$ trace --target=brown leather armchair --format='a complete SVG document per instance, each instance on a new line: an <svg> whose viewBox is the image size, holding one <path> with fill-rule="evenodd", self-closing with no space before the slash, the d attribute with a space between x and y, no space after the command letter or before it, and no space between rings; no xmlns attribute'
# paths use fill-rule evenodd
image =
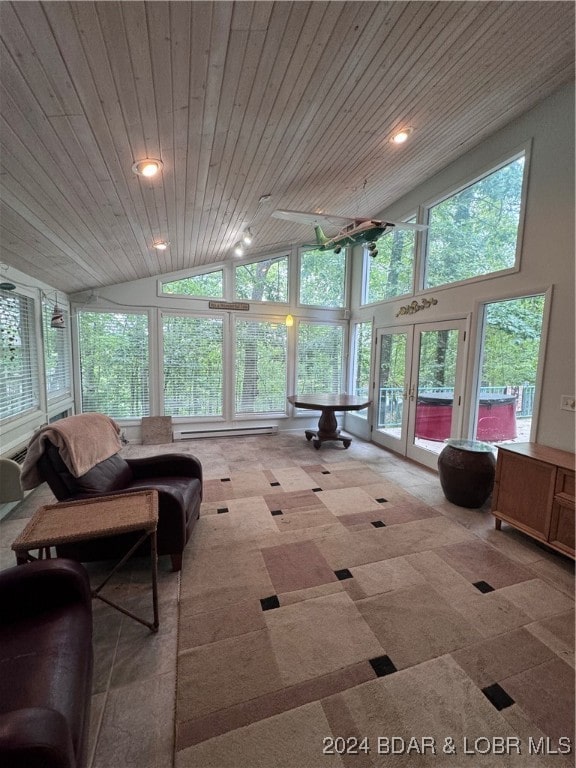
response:
<svg viewBox="0 0 576 768"><path fill-rule="evenodd" d="M92 633L92 599L87 573L80 563L57 559L50 559L13 567L0 572L0 765L4 768L83 768L86 764L93 668Z"/></svg>
<svg viewBox="0 0 576 768"><path fill-rule="evenodd" d="M182 553L199 515L202 493L202 466L199 460L188 454L167 454L137 459L125 459L118 454L109 457L79 477L74 477L62 460L58 448L48 441L38 463L39 472L59 501L68 501L105 495L150 489L158 490L159 510L157 541L158 555L170 555L174 572L181 569ZM115 536L95 539L91 541L57 546L58 557L66 557L85 562L123 557L135 539L135 534L122 534ZM148 541L137 551L143 555L149 546Z"/></svg>

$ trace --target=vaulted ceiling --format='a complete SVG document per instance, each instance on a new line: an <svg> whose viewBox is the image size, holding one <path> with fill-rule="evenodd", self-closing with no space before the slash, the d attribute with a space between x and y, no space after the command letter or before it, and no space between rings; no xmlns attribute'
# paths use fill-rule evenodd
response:
<svg viewBox="0 0 576 768"><path fill-rule="evenodd" d="M341 215L373 216L404 193L574 77L574 4L570 2L0 2L1 166L0 261L70 292L227 260L244 227L251 227L258 252L310 238L310 228L270 217L273 209L322 210ZM152 180L137 176L130 170L136 159L161 158L164 170ZM413 127L409 142L398 147L388 141L397 128ZM151 248L155 240L171 241L164 253Z"/></svg>

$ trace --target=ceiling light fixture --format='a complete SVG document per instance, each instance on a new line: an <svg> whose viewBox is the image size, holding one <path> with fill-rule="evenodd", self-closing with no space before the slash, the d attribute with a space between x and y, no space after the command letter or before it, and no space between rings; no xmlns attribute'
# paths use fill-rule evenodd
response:
<svg viewBox="0 0 576 768"><path fill-rule="evenodd" d="M155 176L163 167L162 160L147 158L142 160L134 162L132 166L132 171L136 174L141 176L150 177L148 178Z"/></svg>
<svg viewBox="0 0 576 768"><path fill-rule="evenodd" d="M391 143L398 144L402 144L406 142L413 131L413 127L407 127L398 132L393 135L391 139L390 138Z"/></svg>
<svg viewBox="0 0 576 768"><path fill-rule="evenodd" d="M242 242L246 245L250 245L252 242L252 235L250 230L249 228L244 231L244 232L242 236Z"/></svg>
<svg viewBox="0 0 576 768"><path fill-rule="evenodd" d="M163 240L159 241L157 241L153 243L153 248L154 248L161 251L166 250L170 244L169 241Z"/></svg>
<svg viewBox="0 0 576 768"><path fill-rule="evenodd" d="M241 242L239 242L235 245L234 250L234 254L239 257L240 257L244 255L244 248Z"/></svg>

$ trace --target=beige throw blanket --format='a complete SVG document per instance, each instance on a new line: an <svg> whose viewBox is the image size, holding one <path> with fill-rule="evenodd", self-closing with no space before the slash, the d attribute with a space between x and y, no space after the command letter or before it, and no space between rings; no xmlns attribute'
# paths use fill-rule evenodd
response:
<svg viewBox="0 0 576 768"><path fill-rule="evenodd" d="M24 490L29 490L41 484L43 480L38 471L37 463L43 452L47 440L59 448L61 458L74 477L80 477L97 464L115 454L121 449L122 445L119 435L120 428L116 422L106 415L95 413L86 413L65 418L41 428L34 434L28 446L27 454L22 467L21 483Z"/></svg>

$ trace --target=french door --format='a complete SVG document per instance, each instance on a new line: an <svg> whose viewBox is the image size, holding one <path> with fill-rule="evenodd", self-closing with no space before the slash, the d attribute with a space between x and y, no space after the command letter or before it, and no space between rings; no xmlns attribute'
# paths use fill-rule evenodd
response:
<svg viewBox="0 0 576 768"><path fill-rule="evenodd" d="M438 454L443 449L445 438L461 435L464 380L464 346L466 342L466 320L460 320L377 329L376 340L376 374L374 379L372 441L430 467L436 467Z"/></svg>

